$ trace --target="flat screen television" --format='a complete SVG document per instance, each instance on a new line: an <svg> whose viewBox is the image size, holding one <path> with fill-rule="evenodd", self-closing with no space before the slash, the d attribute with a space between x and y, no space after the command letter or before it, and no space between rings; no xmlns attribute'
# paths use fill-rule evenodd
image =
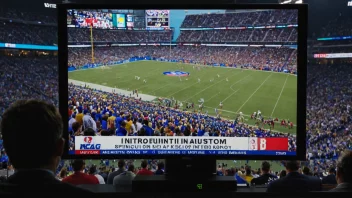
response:
<svg viewBox="0 0 352 198"><path fill-rule="evenodd" d="M307 5L243 5L166 5L93 5L63 4L58 6L59 34L60 110L65 121L66 148L64 158L145 158L178 158L183 157L229 159L305 159L306 153L305 137L306 99L306 89Z"/></svg>

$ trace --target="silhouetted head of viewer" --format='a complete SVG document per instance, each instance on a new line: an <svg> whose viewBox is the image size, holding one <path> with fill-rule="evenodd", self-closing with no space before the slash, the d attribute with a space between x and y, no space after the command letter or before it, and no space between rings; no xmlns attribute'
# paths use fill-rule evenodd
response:
<svg viewBox="0 0 352 198"><path fill-rule="evenodd" d="M313 176L313 175L308 167L304 167L303 169L303 173L304 175Z"/></svg>
<svg viewBox="0 0 352 198"><path fill-rule="evenodd" d="M337 165L337 170L336 179L338 184L347 183L352 184L352 152L350 149L349 151L345 151L342 155L338 160Z"/></svg>
<svg viewBox="0 0 352 198"><path fill-rule="evenodd" d="M292 161L286 161L285 165L286 169L286 172L289 173L294 172L298 172L298 171L300 167L300 162L298 161L294 161L294 160Z"/></svg>
<svg viewBox="0 0 352 198"><path fill-rule="evenodd" d="M74 160L72 164L72 169L73 167L74 172L79 172L83 171L85 167L85 163L84 160L80 159L75 159L77 160Z"/></svg>
<svg viewBox="0 0 352 198"><path fill-rule="evenodd" d="M55 106L38 100L19 100L14 103L4 112L1 124L1 130L3 138L3 144L9 158L15 169L19 170L46 169L55 172L59 162L63 153L65 141L63 138L63 124L61 116ZM33 154L34 151L37 154Z"/></svg>
<svg viewBox="0 0 352 198"><path fill-rule="evenodd" d="M261 170L263 174L268 174L270 171L270 163L266 161L264 161L263 163L262 161Z"/></svg>

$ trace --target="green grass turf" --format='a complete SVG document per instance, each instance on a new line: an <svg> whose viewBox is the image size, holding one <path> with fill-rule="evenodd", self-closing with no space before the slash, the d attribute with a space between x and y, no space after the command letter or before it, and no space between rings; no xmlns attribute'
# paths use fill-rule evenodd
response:
<svg viewBox="0 0 352 198"><path fill-rule="evenodd" d="M219 103L223 101L223 110L221 113L221 117L229 119L233 119L241 112L246 115L246 124L254 125L255 121L250 119L249 115L256 111L260 110L263 116L289 120L296 124L296 116L297 80L296 76L281 73L267 72L251 70L245 70L215 67L203 67L200 71L193 69L192 65L185 64L151 61L139 61L120 65L112 66L108 69L99 68L69 72L69 78L72 79L127 90L138 89L140 93L169 98L173 97L179 101L194 102L198 107L198 100L203 97L205 109L211 115L215 114L214 108L219 108ZM165 76L162 72L180 70L182 66L185 71L191 74L187 77L181 77L182 82L179 77ZM290 129L280 126L277 122L274 130L287 133L296 134L296 128ZM139 81L135 80L135 76L142 77ZM143 79L147 79L147 84L143 83ZM197 82L200 77L201 83ZM210 79L215 79L211 83ZM216 77L219 73L220 78Z"/></svg>

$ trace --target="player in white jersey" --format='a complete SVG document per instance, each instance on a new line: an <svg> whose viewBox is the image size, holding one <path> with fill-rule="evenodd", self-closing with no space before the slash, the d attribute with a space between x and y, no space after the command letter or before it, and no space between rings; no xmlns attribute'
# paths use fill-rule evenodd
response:
<svg viewBox="0 0 352 198"><path fill-rule="evenodd" d="M239 120L240 122L244 122L244 117L242 112L240 112L239 115Z"/></svg>
<svg viewBox="0 0 352 198"><path fill-rule="evenodd" d="M227 83L228 82L228 78L226 78Z"/></svg>
<svg viewBox="0 0 352 198"><path fill-rule="evenodd" d="M203 108L203 103L199 105L199 109L202 113Z"/></svg>
<svg viewBox="0 0 352 198"><path fill-rule="evenodd" d="M199 79L201 78L198 78L198 82L199 84L201 80Z"/></svg>
<svg viewBox="0 0 352 198"><path fill-rule="evenodd" d="M253 114L253 118L256 118L257 114L257 112L254 112Z"/></svg>
<svg viewBox="0 0 352 198"><path fill-rule="evenodd" d="M261 116L261 111L259 110L258 109L257 116Z"/></svg>
<svg viewBox="0 0 352 198"><path fill-rule="evenodd" d="M219 105L220 107L221 110L223 106L223 103L221 101Z"/></svg>
<svg viewBox="0 0 352 198"><path fill-rule="evenodd" d="M217 74L218 78L220 78L220 76L221 75Z"/></svg>

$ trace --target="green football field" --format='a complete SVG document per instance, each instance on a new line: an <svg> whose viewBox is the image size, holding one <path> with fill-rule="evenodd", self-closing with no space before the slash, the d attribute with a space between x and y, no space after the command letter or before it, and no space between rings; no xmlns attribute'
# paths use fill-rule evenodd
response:
<svg viewBox="0 0 352 198"><path fill-rule="evenodd" d="M263 116L282 119L288 119L296 125L296 119L297 77L293 75L281 73L267 72L252 70L243 70L230 68L210 67L201 67L201 70L194 69L192 65L186 64L151 61L140 61L120 65L112 66L107 69L99 68L69 72L69 79L92 83L125 90L131 90L136 89L141 93L159 97L174 98L179 101L183 102L184 109L187 102L194 102L197 108L198 102L202 97L204 100L204 111L208 111L209 115L215 115L215 108L219 108L219 103L223 102L223 109L221 112L221 118L234 119L241 111L245 116L245 122L251 125L255 125L255 121L250 119L250 115L254 112L260 110ZM170 71L179 71L182 70L191 74L187 77L164 76L163 72ZM280 126L276 122L274 130L287 133L296 134L296 128L290 129ZM136 80L134 76L139 76L141 80ZM148 83L143 83L144 78ZM198 84L198 78L201 80Z"/></svg>

